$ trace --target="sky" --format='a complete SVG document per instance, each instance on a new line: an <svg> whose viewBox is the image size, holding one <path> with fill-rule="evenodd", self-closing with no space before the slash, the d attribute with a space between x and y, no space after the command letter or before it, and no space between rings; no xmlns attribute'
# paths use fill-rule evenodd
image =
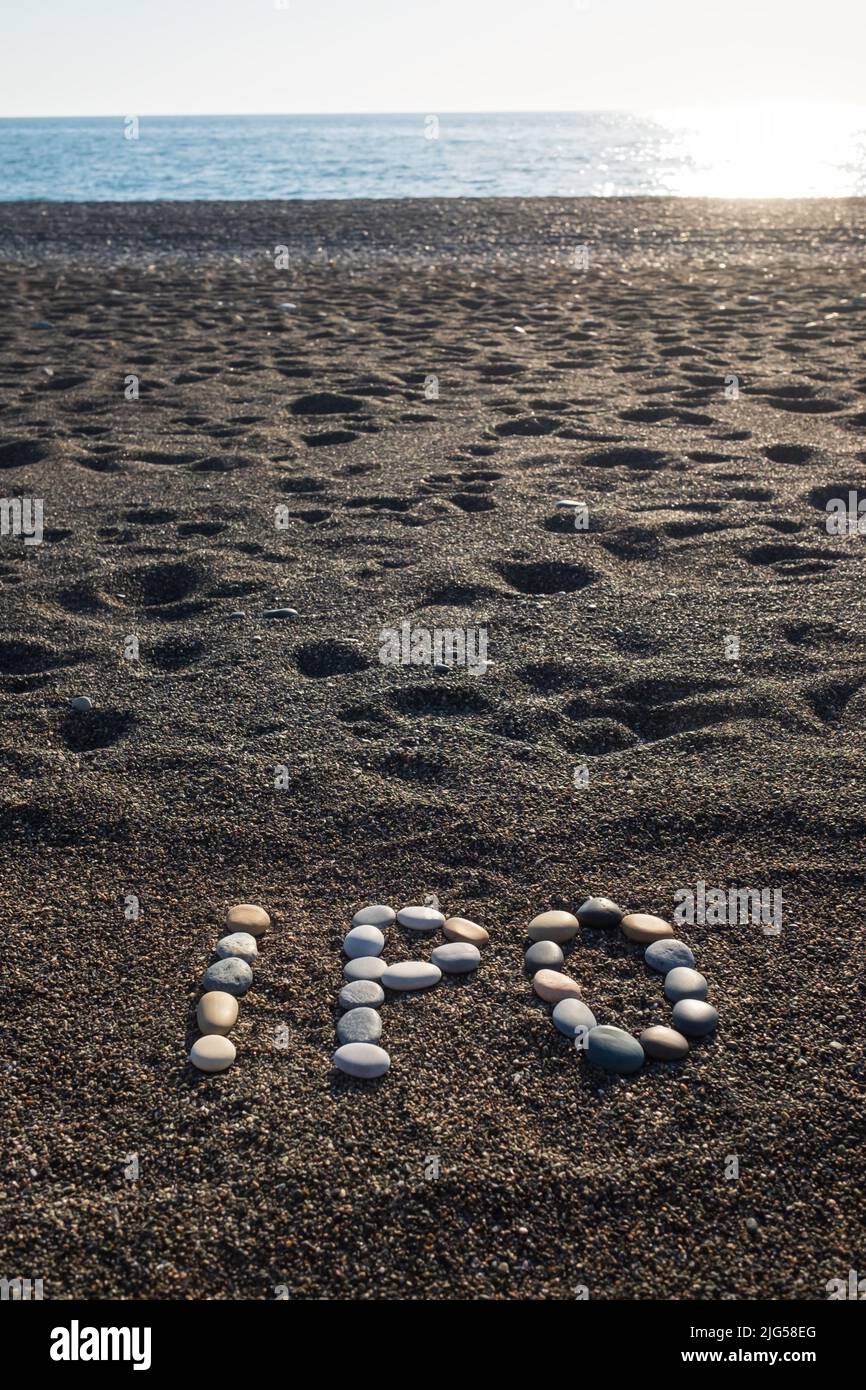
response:
<svg viewBox="0 0 866 1390"><path fill-rule="evenodd" d="M0 116L28 116L363 112L556 111L724 106L778 101L863 104L866 100L866 5L863 0L579 0L131 0L9 0L0 19Z"/></svg>

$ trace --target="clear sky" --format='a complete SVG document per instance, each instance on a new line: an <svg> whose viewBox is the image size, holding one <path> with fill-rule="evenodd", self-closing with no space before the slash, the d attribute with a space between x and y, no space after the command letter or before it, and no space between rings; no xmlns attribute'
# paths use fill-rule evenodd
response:
<svg viewBox="0 0 866 1390"><path fill-rule="evenodd" d="M764 101L866 103L866 3L862 0L545 0L16 0L7 0L0 21L0 116L332 112L407 112L624 109L737 104Z"/></svg>

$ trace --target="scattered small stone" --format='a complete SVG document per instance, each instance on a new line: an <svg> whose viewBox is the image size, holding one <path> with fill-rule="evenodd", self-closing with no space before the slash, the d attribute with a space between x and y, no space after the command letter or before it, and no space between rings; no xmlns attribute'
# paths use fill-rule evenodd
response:
<svg viewBox="0 0 866 1390"><path fill-rule="evenodd" d="M712 1032L717 1026L719 1016L716 1008L702 1000L691 998L686 998L678 1001L674 1006L672 1012L672 1020L677 1030L690 1037L700 1037Z"/></svg>
<svg viewBox="0 0 866 1390"><path fill-rule="evenodd" d="M235 611L229 614L229 621L244 621L246 617L246 613L242 611Z"/></svg>
<svg viewBox="0 0 866 1390"><path fill-rule="evenodd" d="M340 1046L334 1054L333 1061L336 1067L348 1075L362 1079L372 1079L385 1074L390 1066L390 1058L385 1050L371 1043L355 1042Z"/></svg>
<svg viewBox="0 0 866 1390"><path fill-rule="evenodd" d="M299 617L298 611L292 608L275 608L264 610L263 615L264 619L293 619Z"/></svg>
<svg viewBox="0 0 866 1390"><path fill-rule="evenodd" d="M196 1013L197 1026L203 1035L223 1035L228 1033L236 1023L239 1011L237 999L227 992L215 990L204 994L198 1002Z"/></svg>
<svg viewBox="0 0 866 1390"><path fill-rule="evenodd" d="M572 939L576 934L579 926L577 918L568 912L553 910L538 914L530 923L528 929L528 935L534 941L550 941L558 943Z"/></svg>
<svg viewBox="0 0 866 1390"><path fill-rule="evenodd" d="M662 918L647 913L632 913L622 917L620 925L626 937L633 942L645 945L666 938L673 938L675 934L673 928Z"/></svg>
<svg viewBox="0 0 866 1390"><path fill-rule="evenodd" d="M550 968L555 969L564 962L563 952L558 944L549 940L540 940L529 947L525 954L525 965L533 973L542 968Z"/></svg>
<svg viewBox="0 0 866 1390"><path fill-rule="evenodd" d="M412 960L397 963L388 967L380 979L384 988L399 991L407 991L431 987L440 981L442 973L438 966L426 961Z"/></svg>
<svg viewBox="0 0 866 1390"><path fill-rule="evenodd" d="M215 949L218 956L223 959L232 957L236 957L250 964L254 962L258 955L258 949L255 937L246 932L235 932L220 939Z"/></svg>
<svg viewBox="0 0 866 1390"><path fill-rule="evenodd" d="M386 997L383 990L376 981L368 979L359 979L348 983L341 989L338 1002L341 1008L345 1010L352 1010L363 1007L368 1008L378 1008Z"/></svg>
<svg viewBox="0 0 866 1390"><path fill-rule="evenodd" d="M473 943L456 941L437 946L431 953L431 963L447 974L465 974L477 969L481 962L481 955L479 949Z"/></svg>
<svg viewBox="0 0 866 1390"><path fill-rule="evenodd" d="M693 999L700 1000L705 999L708 992L708 983L706 979L699 971L686 967L676 967L666 975L664 983L664 991L667 998L673 1003L687 999Z"/></svg>
<svg viewBox="0 0 866 1390"><path fill-rule="evenodd" d="M568 498L561 498L556 501L556 508L563 509L577 510L586 508L586 501Z"/></svg>
<svg viewBox="0 0 866 1390"><path fill-rule="evenodd" d="M489 934L486 929L468 919L457 916L446 919L443 926L443 933L448 940L460 942L466 942L481 947L489 942Z"/></svg>
<svg viewBox="0 0 866 1390"><path fill-rule="evenodd" d="M639 1041L625 1030L609 1025L599 1025L589 1033L586 1051L587 1060L592 1064L612 1072L627 1074L637 1071L644 1064L644 1051Z"/></svg>
<svg viewBox="0 0 866 1390"><path fill-rule="evenodd" d="M90 711L93 707L92 701L86 696L76 696L69 700L69 707L73 712L80 713Z"/></svg>
<svg viewBox="0 0 866 1390"><path fill-rule="evenodd" d="M391 907L377 904L367 906L357 912L352 919L352 927L371 925L381 928L387 927L394 923L396 915Z"/></svg>
<svg viewBox="0 0 866 1390"><path fill-rule="evenodd" d="M548 1002L556 1003L567 998L578 998L580 994L580 986L573 980L562 973L549 969L541 969L534 976L532 982L533 989L540 997Z"/></svg>
<svg viewBox="0 0 866 1390"><path fill-rule="evenodd" d="M755 1218L751 1217L746 1219L745 1224L747 1231L751 1234L756 1234L759 1230L759 1224Z"/></svg>
<svg viewBox="0 0 866 1390"><path fill-rule="evenodd" d="M609 898L603 897L588 897L578 909L576 914L579 922L583 926L595 928L610 928L619 926L622 920L623 912L621 908Z"/></svg>
<svg viewBox="0 0 866 1390"><path fill-rule="evenodd" d="M684 943L676 939L661 939L653 942L648 946L644 954L645 963L652 969L666 975L675 968L682 966L693 968L695 964L695 958L689 947Z"/></svg>
<svg viewBox="0 0 866 1390"><path fill-rule="evenodd" d="M444 914L435 909L425 906L410 905L402 908L397 914L397 921L403 926L421 932L429 933L442 928L445 922Z"/></svg>
<svg viewBox="0 0 866 1390"><path fill-rule="evenodd" d="M211 1034L197 1039L190 1051L189 1060L193 1066L204 1072L215 1073L225 1071L236 1059L236 1048L229 1038L218 1034Z"/></svg>
<svg viewBox="0 0 866 1390"><path fill-rule="evenodd" d="M646 1054L651 1057L667 1061L678 1060L687 1054L689 1045L687 1040L682 1034L671 1028L665 1026L657 1025L644 1030L641 1034L639 1040Z"/></svg>
<svg viewBox="0 0 866 1390"><path fill-rule="evenodd" d="M379 957L373 956L363 956L348 960L344 966L343 973L345 981L374 981L380 979L388 967L386 962Z"/></svg>
<svg viewBox="0 0 866 1390"><path fill-rule="evenodd" d="M347 956L352 959L367 957L379 957L385 945L385 937L377 926L368 924L354 927L348 932L343 941L342 949Z"/></svg>
<svg viewBox="0 0 866 1390"><path fill-rule="evenodd" d="M250 966L244 961L236 957L231 957L216 962L208 967L202 979L202 990L207 991L215 990L227 992L235 996L243 996L253 983L253 975Z"/></svg>
<svg viewBox="0 0 866 1390"><path fill-rule="evenodd" d="M375 1008L360 1006L346 1012L337 1022L337 1039L340 1044L361 1043L375 1043L382 1034L382 1021Z"/></svg>
<svg viewBox="0 0 866 1390"><path fill-rule="evenodd" d="M588 1031L597 1027L597 1020L589 1008L579 999L569 997L561 1000L555 1006L552 1016L554 1024L558 1031L574 1041L578 1028L582 1028Z"/></svg>
<svg viewBox="0 0 866 1390"><path fill-rule="evenodd" d="M226 925L235 929L241 929L256 937L260 936L271 926L271 920L268 914L260 907L250 904L239 904L230 908L226 916Z"/></svg>

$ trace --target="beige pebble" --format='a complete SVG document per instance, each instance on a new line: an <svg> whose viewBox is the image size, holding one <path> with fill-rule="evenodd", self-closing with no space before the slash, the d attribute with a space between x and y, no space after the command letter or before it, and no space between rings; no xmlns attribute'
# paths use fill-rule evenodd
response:
<svg viewBox="0 0 866 1390"><path fill-rule="evenodd" d="M541 969L533 976L532 985L535 992L544 1000L555 1003L568 998L579 998L581 992L578 983L563 973L549 969Z"/></svg>
<svg viewBox="0 0 866 1390"><path fill-rule="evenodd" d="M676 936L674 930L669 924L659 917L650 914L640 913L632 913L623 917L621 923L622 930L629 940L641 944L648 945L655 941Z"/></svg>
<svg viewBox="0 0 866 1390"><path fill-rule="evenodd" d="M189 1055L189 1059L193 1066L202 1071L212 1073L224 1071L233 1063L236 1057L236 1049L233 1043L226 1037L217 1034L201 1037L194 1043Z"/></svg>
<svg viewBox="0 0 866 1390"><path fill-rule="evenodd" d="M489 942L489 934L487 930L470 920L458 916L447 919L444 924L443 931L446 938L452 941L471 943L479 947Z"/></svg>
<svg viewBox="0 0 866 1390"><path fill-rule="evenodd" d="M261 907L250 904L240 904L230 908L226 916L226 925L236 930L244 930L256 937L262 935L271 925L271 918Z"/></svg>
<svg viewBox="0 0 866 1390"><path fill-rule="evenodd" d="M648 1056L664 1060L677 1060L685 1056L689 1049L688 1041L681 1033L667 1026L652 1026L641 1033L639 1040L641 1045Z"/></svg>
<svg viewBox="0 0 866 1390"><path fill-rule="evenodd" d="M234 1027L238 1017L239 1009L237 998L224 991L215 990L204 994L198 1002L196 1013L197 1025L202 1035L225 1035Z"/></svg>
<svg viewBox="0 0 866 1390"><path fill-rule="evenodd" d="M533 919L528 928L528 935L534 941L548 940L558 943L570 940L576 935L579 924L577 918L567 912L556 910L551 910L538 915Z"/></svg>

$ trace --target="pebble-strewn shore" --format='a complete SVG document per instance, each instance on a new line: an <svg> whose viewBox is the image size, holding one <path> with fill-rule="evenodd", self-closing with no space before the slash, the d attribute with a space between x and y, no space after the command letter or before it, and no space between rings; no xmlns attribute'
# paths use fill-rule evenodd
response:
<svg viewBox="0 0 866 1390"><path fill-rule="evenodd" d="M375 205L0 206L0 494L44 501L44 543L0 537L0 818L3 924L0 1274L44 1279L45 1298L252 1298L519 1299L825 1299L827 1282L862 1268L862 929L866 616L863 538L827 532L827 501L865 495L864 203L444 202ZM781 892L781 930L677 918L678 893L701 888ZM383 629L401 646L404 626L484 631L474 669L383 663ZM462 917L426 934L389 918L357 921L368 903L425 907ZM361 1082L333 1066L339 1046L382 1047L389 1072ZM615 1050L645 1057L633 1074L606 1072L575 1047L580 1028ZM610 895L568 940L526 928L544 912L573 917L598 894ZM342 954L346 932L371 926L386 939L381 954ZM447 944L476 947L481 964L462 975L444 970ZM400 990L415 961L443 976L432 988ZM236 903L263 906L273 929L225 916ZM222 1060L236 1058L220 1076L190 1066L191 1050Z"/></svg>

